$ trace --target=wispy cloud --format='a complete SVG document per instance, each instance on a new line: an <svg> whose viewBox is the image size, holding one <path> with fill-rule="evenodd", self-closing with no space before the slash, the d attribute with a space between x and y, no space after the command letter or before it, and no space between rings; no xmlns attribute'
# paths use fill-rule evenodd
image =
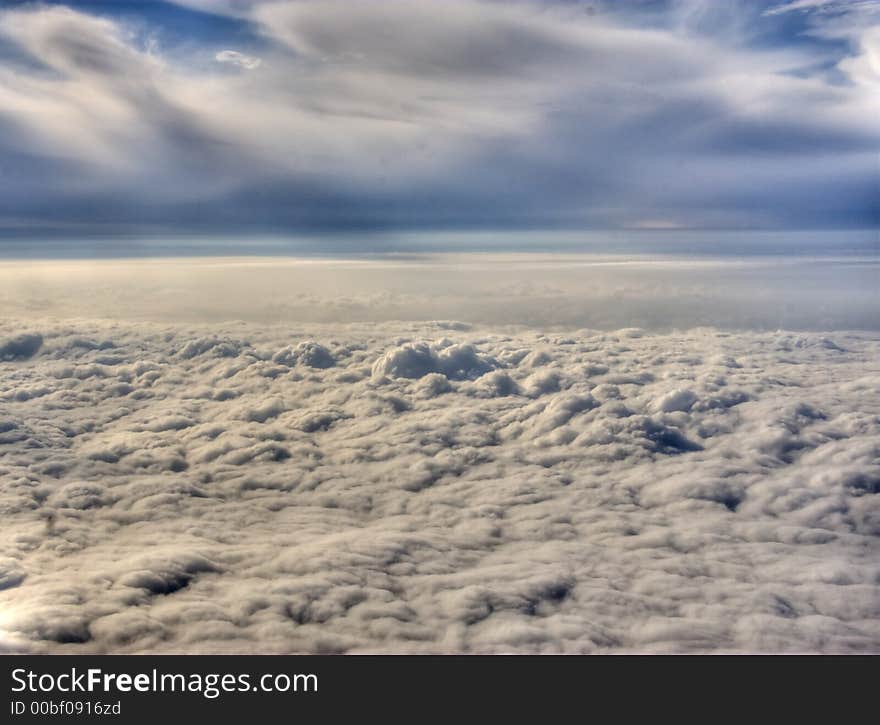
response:
<svg viewBox="0 0 880 725"><path fill-rule="evenodd" d="M876 0L793 0L793 1L776 5L766 10L764 15L778 15L794 11L807 11L816 10L832 12L849 12L867 9L880 9L880 3Z"/></svg>
<svg viewBox="0 0 880 725"><path fill-rule="evenodd" d="M877 216L874 194L880 101L877 96L876 31L869 23L848 35L845 49L821 38L752 42L750 34L724 30L776 22L731 6L722 23L717 10L689 2L659 19L634 5L587 12L579 4L464 0L441 2L233 2L210 4L187 0L187 7L231 15L231 22L259 30L260 48L236 47L234 38L191 38L183 50L144 40L151 21L90 14L55 5L0 13L0 159L15 172L0 179L0 228L85 226L113 230L157 228L292 230L319 227L616 227L669 218L686 227L870 226ZM229 65L259 73L223 73Z"/></svg>
<svg viewBox="0 0 880 725"><path fill-rule="evenodd" d="M215 56L215 60L221 63L225 63L230 64L244 68L248 70L252 70L258 68L261 64L261 59L253 56L249 56L239 52L231 50L225 50L218 52Z"/></svg>

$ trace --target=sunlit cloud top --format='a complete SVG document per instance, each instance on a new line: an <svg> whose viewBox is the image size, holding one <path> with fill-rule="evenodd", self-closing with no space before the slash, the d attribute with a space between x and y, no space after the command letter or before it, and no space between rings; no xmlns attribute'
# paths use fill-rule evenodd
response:
<svg viewBox="0 0 880 725"><path fill-rule="evenodd" d="M189 0L128 4L96 1L62 3L6 3L0 14L0 235L155 233L292 233L310 230L565 229L864 229L878 226L880 186L880 2L803 1L770 3L680 0L621 3L466 0L249 0Z"/></svg>

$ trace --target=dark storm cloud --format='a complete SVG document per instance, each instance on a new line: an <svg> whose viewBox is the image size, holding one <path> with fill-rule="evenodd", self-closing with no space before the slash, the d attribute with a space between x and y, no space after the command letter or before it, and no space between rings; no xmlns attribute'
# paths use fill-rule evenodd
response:
<svg viewBox="0 0 880 725"><path fill-rule="evenodd" d="M162 42L161 17L151 11L139 23L86 6L17 6L0 14L0 233L9 236L80 231L215 231L468 227L860 227L876 223L877 88L880 78L870 60L880 41L870 4L861 3L850 13L831 3L816 12L795 7L765 17L738 4L719 14L699 2L676 2L650 13L639 4L588 8L576 3L420 2L188 2L186 17L210 11L227 23L192 37L188 50ZM811 41L768 40L768 28L789 18L807 16ZM237 25L262 38L235 48Z"/></svg>

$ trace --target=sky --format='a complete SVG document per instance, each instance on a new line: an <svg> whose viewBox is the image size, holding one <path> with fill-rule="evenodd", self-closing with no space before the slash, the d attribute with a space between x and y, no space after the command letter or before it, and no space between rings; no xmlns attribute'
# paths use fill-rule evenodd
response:
<svg viewBox="0 0 880 725"><path fill-rule="evenodd" d="M120 235L229 235L536 230L877 230L880 215L880 1L718 2L698 0L568 1L403 0L228 0L25 2L5 0L0 15L0 239L91 238Z"/></svg>
<svg viewBox="0 0 880 725"><path fill-rule="evenodd" d="M880 652L880 0L287 0L101 0L36 3L0 0L0 632L1 652Z"/></svg>

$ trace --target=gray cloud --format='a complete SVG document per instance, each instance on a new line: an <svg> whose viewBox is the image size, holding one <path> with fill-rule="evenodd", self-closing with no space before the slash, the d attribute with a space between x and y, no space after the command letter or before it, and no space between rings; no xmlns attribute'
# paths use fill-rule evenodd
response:
<svg viewBox="0 0 880 725"><path fill-rule="evenodd" d="M257 57L251 56L232 50L225 50L218 52L215 56L215 60L221 63L226 63L241 67L249 70L253 70L257 68L261 65L261 59Z"/></svg>
<svg viewBox="0 0 880 725"><path fill-rule="evenodd" d="M3 59L0 156L16 173L0 179L3 234L87 231L285 231L320 228L547 227L695 226L700 227L872 227L876 214L877 80L871 61L877 33L871 22L847 26L848 51L837 51L835 77L816 69L819 57L800 46L755 47L703 25L652 26L607 12L590 15L568 4L453 2L415 4L390 1L374 3L235 3L226 8L257 26L264 37L259 73L224 73L222 65L254 66L258 56L225 49L210 52L222 61L213 69L186 55L165 52L120 22L58 7L5 11L0 18L3 43L17 52Z"/></svg>
<svg viewBox="0 0 880 725"><path fill-rule="evenodd" d="M523 74L539 73L546 68L587 59L589 54L576 33L568 31L538 7L493 5L465 0L453 0L442 5L385 0L369 4L330 1L321 3L271 3L258 5L254 16L277 37L296 51L320 62L347 65L363 73L377 73L406 77L429 84L436 80L472 83L506 79L520 81Z"/></svg>

